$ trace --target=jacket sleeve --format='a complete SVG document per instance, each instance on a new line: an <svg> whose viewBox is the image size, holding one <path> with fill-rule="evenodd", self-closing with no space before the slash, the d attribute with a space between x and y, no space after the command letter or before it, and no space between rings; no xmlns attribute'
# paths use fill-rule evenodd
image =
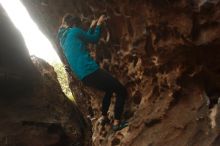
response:
<svg viewBox="0 0 220 146"><path fill-rule="evenodd" d="M101 34L101 26L97 26L95 29L94 33L92 34L91 34L80 29L79 30L79 34L78 34L80 38L86 41L86 42L93 43L97 43L99 41Z"/></svg>
<svg viewBox="0 0 220 146"><path fill-rule="evenodd" d="M87 34L92 34L94 30L94 29L90 27L87 32Z"/></svg>

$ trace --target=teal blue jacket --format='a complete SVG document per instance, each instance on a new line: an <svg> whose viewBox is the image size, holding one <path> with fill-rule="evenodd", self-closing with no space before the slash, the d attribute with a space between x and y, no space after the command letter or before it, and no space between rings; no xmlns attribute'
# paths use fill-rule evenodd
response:
<svg viewBox="0 0 220 146"><path fill-rule="evenodd" d="M63 49L65 55L69 64L71 69L77 77L78 79L82 80L83 78L99 69L99 66L92 57L91 57L87 48L87 44L90 43L96 43L99 41L101 34L101 27L97 26L93 33L93 29L91 28L86 32L81 29L77 27L67 28L60 28L58 33L59 41L60 39L60 44Z"/></svg>

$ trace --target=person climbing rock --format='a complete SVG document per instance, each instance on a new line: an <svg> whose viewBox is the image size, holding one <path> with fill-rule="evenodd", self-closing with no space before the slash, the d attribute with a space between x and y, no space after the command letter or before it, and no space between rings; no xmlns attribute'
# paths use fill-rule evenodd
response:
<svg viewBox="0 0 220 146"><path fill-rule="evenodd" d="M121 130L127 126L127 122L121 122L121 115L122 115L127 94L126 88L115 78L109 73L103 69L101 69L94 59L90 56L87 46L88 43L97 43L101 36L101 26L105 20L105 16L101 15L98 20L93 20L87 32L82 29L81 28L82 23L79 17L69 14L65 14L62 20L62 23L59 29L58 33L59 41L68 62L72 71L78 79L82 81L84 85L92 87L105 92L103 99L102 106L102 112L101 123L102 125L110 123L107 113L111 102L111 97L114 92L116 95L116 100L114 112L114 119L112 128L115 131Z"/></svg>

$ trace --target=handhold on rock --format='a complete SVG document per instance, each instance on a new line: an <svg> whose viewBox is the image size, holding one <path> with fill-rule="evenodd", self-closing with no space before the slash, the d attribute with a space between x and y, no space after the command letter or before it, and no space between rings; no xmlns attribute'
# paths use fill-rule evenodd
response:
<svg viewBox="0 0 220 146"><path fill-rule="evenodd" d="M161 119L147 119L149 120L145 121L145 126L150 127L161 122Z"/></svg>

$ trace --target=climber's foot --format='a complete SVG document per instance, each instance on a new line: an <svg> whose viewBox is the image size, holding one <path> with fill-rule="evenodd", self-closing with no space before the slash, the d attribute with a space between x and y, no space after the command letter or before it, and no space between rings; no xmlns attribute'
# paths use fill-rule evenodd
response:
<svg viewBox="0 0 220 146"><path fill-rule="evenodd" d="M107 124L110 124L110 120L107 116L103 116L99 119L99 123L103 126Z"/></svg>
<svg viewBox="0 0 220 146"><path fill-rule="evenodd" d="M128 126L128 122L126 121L122 122L121 122L117 124L112 126L113 131L117 131L121 130L126 127Z"/></svg>

